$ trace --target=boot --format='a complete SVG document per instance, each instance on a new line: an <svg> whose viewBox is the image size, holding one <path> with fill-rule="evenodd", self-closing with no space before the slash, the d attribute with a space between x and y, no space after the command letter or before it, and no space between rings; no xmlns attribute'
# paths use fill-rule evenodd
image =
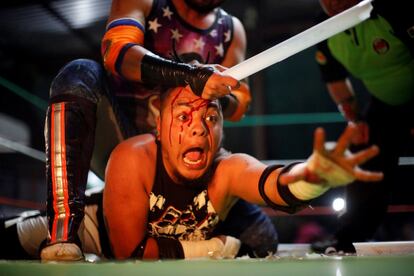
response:
<svg viewBox="0 0 414 276"><path fill-rule="evenodd" d="M46 152L46 172L48 188L47 209L49 236L46 246L41 251L41 260L78 260L84 257L76 240L76 235L80 224L84 216L85 198L85 191L94 140L96 119L96 105L84 99L72 96L67 96L54 100L60 100L49 106L45 128Z"/></svg>

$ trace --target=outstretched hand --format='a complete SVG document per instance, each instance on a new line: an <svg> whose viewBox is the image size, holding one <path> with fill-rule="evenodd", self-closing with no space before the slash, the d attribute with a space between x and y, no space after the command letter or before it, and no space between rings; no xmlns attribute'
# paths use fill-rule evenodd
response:
<svg viewBox="0 0 414 276"><path fill-rule="evenodd" d="M311 183L326 185L330 187L344 186L356 180L369 182L382 180L383 176L382 172L374 172L361 169L359 166L375 156L380 152L378 146L372 146L364 150L359 151L355 153L350 153L347 150L352 140L353 136L357 130L355 125L349 124L341 135L333 149L329 150L325 148L325 131L321 128L316 129L314 136L314 146L313 153L305 163L280 176L279 180L282 185L286 185L300 180L304 180Z"/></svg>

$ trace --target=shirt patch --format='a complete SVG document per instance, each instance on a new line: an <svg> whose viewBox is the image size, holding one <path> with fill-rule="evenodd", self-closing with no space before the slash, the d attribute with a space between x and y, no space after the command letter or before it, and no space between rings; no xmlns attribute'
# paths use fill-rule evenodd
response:
<svg viewBox="0 0 414 276"><path fill-rule="evenodd" d="M377 54L382 55L388 52L390 47L388 42L385 39L381 38L375 38L372 44L374 50Z"/></svg>
<svg viewBox="0 0 414 276"><path fill-rule="evenodd" d="M318 64L322 65L326 65L327 61L327 59L325 55L320 51L317 51L315 55L315 58L318 63Z"/></svg>

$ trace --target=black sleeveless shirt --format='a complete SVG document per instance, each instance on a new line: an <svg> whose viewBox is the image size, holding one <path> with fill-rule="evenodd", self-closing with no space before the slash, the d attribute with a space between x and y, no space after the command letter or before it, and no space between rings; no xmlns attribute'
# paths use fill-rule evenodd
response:
<svg viewBox="0 0 414 276"><path fill-rule="evenodd" d="M219 220L219 218L210 201L207 192L207 187L209 180L213 174L215 166L203 177L195 181L182 184L175 183L169 176L165 169L162 158L160 145L157 142L157 155L156 174L152 190L149 200L150 200L147 231L149 235L153 237L164 237L175 238L181 240L195 241L209 239Z"/></svg>

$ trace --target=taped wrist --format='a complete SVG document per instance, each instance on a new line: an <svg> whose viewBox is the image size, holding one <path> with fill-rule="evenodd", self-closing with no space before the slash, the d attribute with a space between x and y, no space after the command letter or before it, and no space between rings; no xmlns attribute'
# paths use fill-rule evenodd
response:
<svg viewBox="0 0 414 276"><path fill-rule="evenodd" d="M309 171L316 174L321 178L327 181L326 185L330 187L335 187L344 186L354 181L355 179L354 175L347 171L337 164L316 151L315 150L310 157L307 162L307 167Z"/></svg>
<svg viewBox="0 0 414 276"><path fill-rule="evenodd" d="M290 188L290 185L281 185L279 179L281 175L285 173L290 171L290 169L301 162L295 162L285 166L281 171L276 181L277 183L277 187L279 194L284 201L291 207L294 212L296 212L304 208L309 205L310 201L311 200L304 200L297 197L292 192Z"/></svg>
<svg viewBox="0 0 414 276"><path fill-rule="evenodd" d="M314 184L301 180L299 181L295 182L288 185L290 191L297 199L302 200L304 201L313 199L321 195L329 189L329 187L325 185Z"/></svg>
<svg viewBox="0 0 414 276"><path fill-rule="evenodd" d="M184 86L189 85L196 96L201 96L205 85L210 76L214 73L212 67L198 67L183 63L179 63L162 58L152 54L145 54L141 61L141 81L145 83L156 85L160 84L165 86L172 87Z"/></svg>
<svg viewBox="0 0 414 276"><path fill-rule="evenodd" d="M265 193L264 187L267 179L270 174L275 170L282 167L282 165L269 165L263 172L259 180L259 184L258 186L260 195L269 207L278 210L291 214L296 212L305 207L308 201L302 201L296 198L295 196L291 194L290 190L285 186L280 185L279 181L279 177L276 181L276 187L278 192L281 197L289 206L285 206L279 205L273 202ZM299 163L293 163L284 167L279 175L280 176L283 173L288 171L293 166Z"/></svg>
<svg viewBox="0 0 414 276"><path fill-rule="evenodd" d="M235 258L240 248L241 242L237 239L230 236L226 236L226 240L224 244L220 239L215 237L208 240L196 241L180 241L184 252L185 259L190 259L205 258L207 257L216 259L229 258Z"/></svg>

